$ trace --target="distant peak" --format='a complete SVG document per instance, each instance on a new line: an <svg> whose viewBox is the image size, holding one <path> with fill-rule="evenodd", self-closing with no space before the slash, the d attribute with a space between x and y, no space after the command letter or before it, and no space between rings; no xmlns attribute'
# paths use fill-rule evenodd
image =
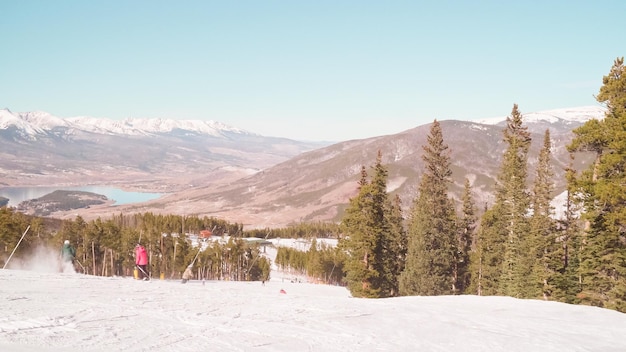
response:
<svg viewBox="0 0 626 352"><path fill-rule="evenodd" d="M602 106L581 106L583 107L564 108L538 111L534 112L522 112L524 122L537 122L541 121L550 122L554 122L558 120L577 122L584 122L593 118L602 119L606 110L606 108ZM506 120L508 116L499 116L501 117L485 118L472 121L475 122L485 124L491 124L495 125Z"/></svg>

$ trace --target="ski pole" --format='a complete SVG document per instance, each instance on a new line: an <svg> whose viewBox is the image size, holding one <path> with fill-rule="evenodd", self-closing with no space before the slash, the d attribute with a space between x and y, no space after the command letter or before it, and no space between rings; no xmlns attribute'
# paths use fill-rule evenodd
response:
<svg viewBox="0 0 626 352"><path fill-rule="evenodd" d="M142 269L139 265L136 265L136 266L146 277L150 277L149 276L146 272L146 271Z"/></svg>
<svg viewBox="0 0 626 352"><path fill-rule="evenodd" d="M75 259L75 262L77 262L83 270L83 273L86 274L86 272L85 268L79 260Z"/></svg>
<svg viewBox="0 0 626 352"><path fill-rule="evenodd" d="M5 269L11 258L22 241L28 231L30 227L30 224L24 232L22 236L14 249L9 257L5 263L3 267L3 269Z"/></svg>
<svg viewBox="0 0 626 352"><path fill-rule="evenodd" d="M197 258L201 251L203 251L202 245L203 244L199 243L199 249L192 262L190 265L193 265L195 262ZM217 226L218 225L214 225L213 230L212 228L211 233L214 232ZM204 243L209 239L207 238L206 238L201 241Z"/></svg>
<svg viewBox="0 0 626 352"><path fill-rule="evenodd" d="M199 254L202 250L201 244L200 247L198 251L191 264L189 265L193 265L195 262Z"/></svg>

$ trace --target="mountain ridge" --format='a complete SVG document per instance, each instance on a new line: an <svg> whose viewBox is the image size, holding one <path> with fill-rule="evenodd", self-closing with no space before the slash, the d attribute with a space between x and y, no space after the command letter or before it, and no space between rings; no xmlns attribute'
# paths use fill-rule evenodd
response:
<svg viewBox="0 0 626 352"><path fill-rule="evenodd" d="M99 118L83 116L79 117L61 118L46 112L40 111L13 113L7 108L0 110L0 129L4 129L12 125L23 130L32 136L39 135L56 128L74 128L89 132L111 134L134 135L143 135L169 133L176 129L214 136L222 136L224 132L259 135L254 133L216 121L163 119L159 118L148 119L144 118L128 118L121 120L115 120L107 118Z"/></svg>
<svg viewBox="0 0 626 352"><path fill-rule="evenodd" d="M326 144L315 142L304 142L275 137L265 137L223 124L185 121L142 120L122 121L86 119L61 119L42 111L16 114L3 108L0 112L0 186L58 185L67 186L102 184L118 185L138 191L173 192L193 184L222 181L249 175L286 160L305 151L315 149Z"/></svg>
<svg viewBox="0 0 626 352"><path fill-rule="evenodd" d="M169 133L176 129L215 136L222 136L223 132L239 133L260 136L259 134L213 120L208 121L193 119L134 118L127 118L121 120L84 116L61 118L44 111L37 111L13 113L8 108L0 109L0 129L5 129L9 126L13 125L32 134L42 133L58 127L69 127L78 128L88 132L131 135L143 135ZM606 110L603 106L582 106L572 108L554 109L522 114L526 123L536 123L542 121L546 123L564 122L581 123L593 118L601 118ZM467 121L483 124L498 124L506 121L506 116L478 119Z"/></svg>
<svg viewBox="0 0 626 352"><path fill-rule="evenodd" d="M65 136L61 128L52 129L60 139L47 137L37 142L18 140L15 148L1 151L15 159L21 158L25 149L32 148L30 168L26 170L17 164L9 165L21 177L10 181L16 184L30 178L31 184L62 180L76 182L95 181L100 184L119 185L136 190L156 191L167 194L162 198L148 202L115 207L94 207L52 215L58 217L70 217L80 214L86 218L103 216L111 211L176 213L214 216L256 227L280 227L302 221L338 221L350 198L356 194L361 166L372 166L379 150L383 155L383 163L389 169L388 190L400 196L405 212L410 207L416 195L419 178L423 171L422 152L431 124L424 124L397 134L345 141L328 145L303 144L290 140L224 131L217 137L197 132L174 130L169 133L141 135L112 135L76 130ZM505 147L502 138L506 117L488 124L472 121L440 120L445 141L450 147L453 176L450 193L453 198L459 199L466 177L471 181L476 204L480 208L492 201L500 160ZM558 109L536 114L527 124L533 140L529 156L529 182L534 176L534 168L545 130L550 128L553 145L553 160L557 193L564 189L563 169L571 163L566 147L573 136L571 130L590 118L603 118L604 109L599 107ZM53 166L63 165L63 169L42 167L36 163L49 154ZM583 153L575 161L575 168L582 168L590 162L590 156ZM0 140L15 137L15 131L8 133L0 128ZM36 146L46 141L50 145L44 152ZM98 177L107 172L114 173L120 177ZM4 157L0 172L8 170Z"/></svg>
<svg viewBox="0 0 626 352"><path fill-rule="evenodd" d="M545 110L536 112L522 113L523 119L525 123L540 123L538 122L551 123L563 122L570 123L583 123L591 119L595 118L599 119L603 118L606 111L606 108L602 106L583 106L577 107ZM474 122L484 124L501 124L506 120L507 116L501 116L499 117L471 120Z"/></svg>

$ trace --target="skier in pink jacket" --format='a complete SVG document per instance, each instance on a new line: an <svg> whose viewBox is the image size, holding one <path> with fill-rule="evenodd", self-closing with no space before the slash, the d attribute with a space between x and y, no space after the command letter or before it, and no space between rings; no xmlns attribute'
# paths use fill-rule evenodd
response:
<svg viewBox="0 0 626 352"><path fill-rule="evenodd" d="M148 259L147 252L145 248L141 244L137 244L135 248L135 263L139 270L139 279L149 280L147 269Z"/></svg>

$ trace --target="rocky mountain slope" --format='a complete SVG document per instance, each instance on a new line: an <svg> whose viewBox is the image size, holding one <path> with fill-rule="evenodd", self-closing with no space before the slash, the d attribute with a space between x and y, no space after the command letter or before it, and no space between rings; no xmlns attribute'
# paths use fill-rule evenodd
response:
<svg viewBox="0 0 626 352"><path fill-rule="evenodd" d="M343 142L302 154L262 172L219 187L203 186L177 193L153 202L150 207L164 207L180 212L188 211L190 205L204 213L238 220L250 225L272 227L300 221L338 221L350 198L355 195L362 165L368 168L374 164L378 151L382 151L383 163L389 167L388 191L400 195L405 211L409 208L417 194L419 179L423 172L422 149L430 129L429 123L398 134L361 140ZM453 175L451 195L456 198L460 198L466 176L471 181L477 206L482 207L492 201L492 193L505 145L502 141L503 125L487 125L464 121L440 121L446 143L450 146ZM564 169L571 160L565 147L571 139L571 125L555 124L550 128L553 145L553 161L557 191L563 191L565 184ZM531 181L546 126L531 127L533 141L529 158ZM575 167L584 168L590 161L590 155L580 154L575 160Z"/></svg>
<svg viewBox="0 0 626 352"><path fill-rule="evenodd" d="M338 221L351 196L355 195L361 166L372 166L379 150L383 154L383 163L389 167L388 191L399 194L407 211L415 197L423 166L422 149L430 128L428 123L398 134L338 143L305 151L313 145L234 132L222 132L227 138L221 139L197 133L188 133L178 129L168 133L160 132L149 139L145 136L95 133L82 130L68 138L67 134L50 144L50 154L65 166L61 169L45 168L37 175L37 151L26 154L18 147L36 149L37 143L16 142L12 156L15 160L27 154L30 168L23 170L29 181L35 181L43 176L79 180L89 174L106 182L106 168L113 168L118 177L108 179L122 185L151 184L151 191L158 185L163 185L168 194L152 202L114 207L98 207L54 214L59 217L81 215L85 217L105 217L112 212L155 212L215 216L242 223L250 227L275 227L301 221ZM441 122L445 142L450 146L453 174L452 196L459 198L466 177L471 181L477 206L491 203L493 188L505 145L502 141L505 117L495 120L476 122L448 120ZM565 147L573 137L571 130L591 118L602 118L604 110L599 106L526 114L524 118L533 138L529 162L531 180L545 130L550 129L553 146L554 167L557 191L564 189L563 169L571 161ZM575 160L575 167L581 169L589 163L591 157L580 153ZM0 138L5 138L9 132L0 130ZM243 170L248 167L254 168L248 175ZM7 167L3 160L1 167L5 171ZM88 145L90 152L81 152ZM39 160L47 160L41 154ZM82 176L74 178L67 174Z"/></svg>

